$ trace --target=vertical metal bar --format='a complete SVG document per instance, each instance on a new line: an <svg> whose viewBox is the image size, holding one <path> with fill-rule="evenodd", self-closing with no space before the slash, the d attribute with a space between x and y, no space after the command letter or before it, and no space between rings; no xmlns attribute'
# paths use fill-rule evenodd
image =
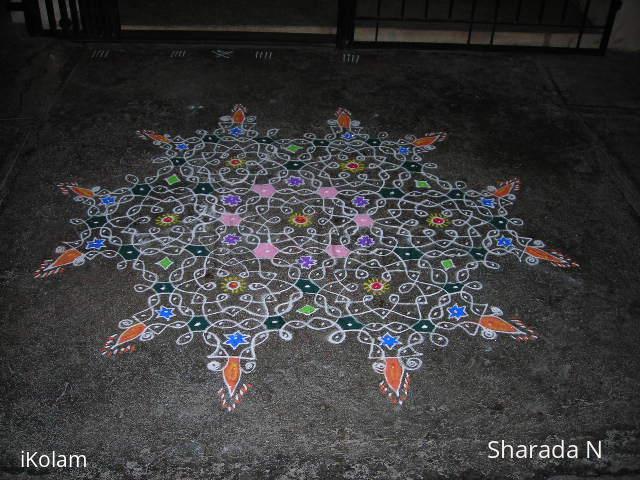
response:
<svg viewBox="0 0 640 480"><path fill-rule="evenodd" d="M519 23L521 14L522 4L522 0L518 0L517 9L516 7L515 23Z"/></svg>
<svg viewBox="0 0 640 480"><path fill-rule="evenodd" d="M495 0L495 5L494 14L493 18L491 35L489 44L492 46L494 45L494 40L496 28L496 26L498 18L498 14L500 6L500 0Z"/></svg>
<svg viewBox="0 0 640 480"><path fill-rule="evenodd" d="M96 27L96 35L100 38L104 38L107 27L106 19L103 10L102 5L100 0L91 0L93 4L93 8Z"/></svg>
<svg viewBox="0 0 640 480"><path fill-rule="evenodd" d="M564 24L566 20L566 16L568 7L568 1L570 0L564 0L562 12L560 22L562 24Z"/></svg>
<svg viewBox="0 0 640 480"><path fill-rule="evenodd" d="M338 48L345 48L351 45L354 41L355 25L355 20L357 5L357 0L339 0L338 5L338 13L336 35L336 43Z"/></svg>
<svg viewBox="0 0 640 480"><path fill-rule="evenodd" d="M343 49L346 45L346 35L344 29L345 25L344 14L345 16L344 9L345 9L344 0L338 0L337 8L336 27L336 48Z"/></svg>
<svg viewBox="0 0 640 480"><path fill-rule="evenodd" d="M30 35L39 35L43 33L43 29L39 5L37 0L23 0L23 4L25 20L25 26L27 30Z"/></svg>
<svg viewBox="0 0 640 480"><path fill-rule="evenodd" d="M377 0L376 24L375 31L375 37L374 41L376 42L378 41L379 29L379 24L381 12L381 0Z"/></svg>
<svg viewBox="0 0 640 480"><path fill-rule="evenodd" d="M47 18L49 26L49 30L52 35L56 35L57 31L57 22L55 16L55 12L54 12L52 0L45 0L45 7L47 15Z"/></svg>
<svg viewBox="0 0 640 480"><path fill-rule="evenodd" d="M71 21L70 23L69 13L67 8L67 4L66 0L59 0L58 3L61 18L60 19L60 26L65 36L69 35Z"/></svg>
<svg viewBox="0 0 640 480"><path fill-rule="evenodd" d="M588 14L591 4L591 0L587 0L585 6L582 22L580 27L579 34L575 48L579 50L581 43L584 32L588 18Z"/></svg>
<svg viewBox="0 0 640 480"><path fill-rule="evenodd" d="M605 53L607 49L616 15L623 3L619 0L611 0L611 1L605 27L601 41L599 49L601 54Z"/></svg>
<svg viewBox="0 0 640 480"><path fill-rule="evenodd" d="M117 39L119 36L119 20L117 0L108 0L103 3L102 14L105 19L105 37L113 39Z"/></svg>
<svg viewBox="0 0 640 480"><path fill-rule="evenodd" d="M546 2L546 0L541 0L541 4L538 17L538 24L542 24L543 19L545 10Z"/></svg>
<svg viewBox="0 0 640 480"><path fill-rule="evenodd" d="M426 20L428 20L429 14L429 12L430 0L425 0L424 18Z"/></svg>
<svg viewBox="0 0 640 480"><path fill-rule="evenodd" d="M451 20L452 18L454 6L454 0L450 0L449 6L448 19Z"/></svg>
<svg viewBox="0 0 640 480"><path fill-rule="evenodd" d="M472 2L470 19L469 22L468 34L467 41L467 45L471 45L471 39L475 14L477 4L477 0L473 0Z"/></svg>
<svg viewBox="0 0 640 480"><path fill-rule="evenodd" d="M94 0L81 0L81 12L83 24L85 28L85 33L87 37L92 38L97 37L97 31L96 14L95 9Z"/></svg>
<svg viewBox="0 0 640 480"><path fill-rule="evenodd" d="M76 0L69 0L69 2L71 13L73 32L74 37L78 37L80 30L78 12L77 7Z"/></svg>
<svg viewBox="0 0 640 480"><path fill-rule="evenodd" d="M78 4L80 20L82 27L82 32L83 36L86 36L88 27L88 20L86 12L86 0L78 0Z"/></svg>
<svg viewBox="0 0 640 480"><path fill-rule="evenodd" d="M406 0L402 0L401 9L401 18L405 18Z"/></svg>

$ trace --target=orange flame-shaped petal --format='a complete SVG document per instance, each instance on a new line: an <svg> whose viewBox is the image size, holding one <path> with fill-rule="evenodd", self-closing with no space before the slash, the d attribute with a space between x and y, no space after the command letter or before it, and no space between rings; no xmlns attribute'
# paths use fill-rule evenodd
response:
<svg viewBox="0 0 640 480"><path fill-rule="evenodd" d="M351 115L349 111L340 107L336 112L338 125L342 128L348 130L351 128Z"/></svg>
<svg viewBox="0 0 640 480"><path fill-rule="evenodd" d="M398 396L400 393L400 389L402 385L402 381L404 374L404 368L400 361L397 357L390 357L385 360L385 369L384 373L386 382L389 388Z"/></svg>
<svg viewBox="0 0 640 480"><path fill-rule="evenodd" d="M58 268L73 263L75 260L83 255L79 250L73 248L65 251L52 263L47 267L50 269Z"/></svg>
<svg viewBox="0 0 640 480"><path fill-rule="evenodd" d="M131 326L124 331L119 337L114 346L116 347L137 338L145 331L146 327L145 323L138 323Z"/></svg>
<svg viewBox="0 0 640 480"><path fill-rule="evenodd" d="M170 142L169 138L164 135L154 132L155 131L144 130L143 133L152 140L161 142L166 143L170 143Z"/></svg>
<svg viewBox="0 0 640 480"><path fill-rule="evenodd" d="M561 253L556 251L548 252L536 247L526 246L524 250L527 254L544 261L547 261L551 263L555 266L563 268L572 268L580 266L574 261L572 259Z"/></svg>
<svg viewBox="0 0 640 480"><path fill-rule="evenodd" d="M240 357L230 357L227 362L223 370L223 378L226 386L229 393L229 397L233 396L238 385L241 377Z"/></svg>
<svg viewBox="0 0 640 480"><path fill-rule="evenodd" d="M241 105L237 105L234 107L234 111L232 115L232 119L233 123L237 124L241 124L244 123L246 117L245 116L245 108Z"/></svg>
<svg viewBox="0 0 640 480"><path fill-rule="evenodd" d="M94 198L95 194L92 190L87 188L75 186L71 186L70 189L72 191L77 195L89 198Z"/></svg>
<svg viewBox="0 0 640 480"><path fill-rule="evenodd" d="M440 134L434 134L436 135L431 135L422 137L417 139L413 142L414 145L420 147L431 145L442 138Z"/></svg>
<svg viewBox="0 0 640 480"><path fill-rule="evenodd" d="M520 181L518 178L514 178L500 184L494 193L495 196L500 197L504 197L510 194L510 193L518 191L520 187Z"/></svg>
<svg viewBox="0 0 640 480"><path fill-rule="evenodd" d="M480 317L479 324L485 328L497 332L511 334L521 333L520 330L515 327L510 323L506 321L499 317L490 315Z"/></svg>

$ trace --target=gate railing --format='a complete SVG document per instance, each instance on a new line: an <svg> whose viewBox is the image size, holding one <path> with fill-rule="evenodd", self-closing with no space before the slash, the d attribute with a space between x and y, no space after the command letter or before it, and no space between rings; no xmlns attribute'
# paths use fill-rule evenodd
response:
<svg viewBox="0 0 640 480"><path fill-rule="evenodd" d="M57 36L80 40L118 40L120 35L120 21L118 13L118 0L22 0L22 8L24 12L26 27L31 35L46 35Z"/></svg>
<svg viewBox="0 0 640 480"><path fill-rule="evenodd" d="M285 42L335 42L339 48L373 47L448 48L529 49L563 52L605 53L616 14L621 4L621 0L337 0L338 6L335 35L222 32L165 32L151 31L131 33L122 31L117 0L10 0L12 9L23 9L28 31L33 35L46 34L81 40L115 41L122 40L192 40L266 43Z"/></svg>
<svg viewBox="0 0 640 480"><path fill-rule="evenodd" d="M617 11L621 5L621 0L382 0L341 0L341 12L345 15L353 14L351 22L354 28L342 30L337 43L343 47L362 47L459 48L526 49L589 53L602 53L606 50Z"/></svg>

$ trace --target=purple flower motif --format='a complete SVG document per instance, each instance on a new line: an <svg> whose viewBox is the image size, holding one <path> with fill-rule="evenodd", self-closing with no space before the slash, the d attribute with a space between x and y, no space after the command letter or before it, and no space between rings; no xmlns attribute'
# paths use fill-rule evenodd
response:
<svg viewBox="0 0 640 480"><path fill-rule="evenodd" d="M227 245L235 245L239 242L241 238L239 235L235 234L228 234L223 238L223 242Z"/></svg>
<svg viewBox="0 0 640 480"><path fill-rule="evenodd" d="M241 197L237 195L227 195L223 197L223 201L225 205L232 206L236 206L240 204L241 202Z"/></svg>
<svg viewBox="0 0 640 480"><path fill-rule="evenodd" d="M364 235L359 237L357 242L359 246L364 247L364 248L371 247L375 242L373 238L368 235Z"/></svg>
<svg viewBox="0 0 640 480"><path fill-rule="evenodd" d="M304 180L300 177L294 176L293 177L289 177L288 182L289 185L295 187L300 186L304 184Z"/></svg>
<svg viewBox="0 0 640 480"><path fill-rule="evenodd" d="M363 207L369 204L369 200L364 197L360 196L356 196L352 201L352 204L357 207Z"/></svg>
<svg viewBox="0 0 640 480"><path fill-rule="evenodd" d="M318 262L311 256L303 256L298 259L299 264L302 268L306 269L310 269Z"/></svg>

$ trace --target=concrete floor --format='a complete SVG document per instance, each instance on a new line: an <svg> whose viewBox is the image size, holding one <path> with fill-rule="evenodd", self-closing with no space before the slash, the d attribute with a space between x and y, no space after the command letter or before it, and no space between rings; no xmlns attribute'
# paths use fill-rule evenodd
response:
<svg viewBox="0 0 640 480"><path fill-rule="evenodd" d="M0 235L2 251L0 451L2 478L319 478L383 479L396 478L637 478L640 474L638 320L640 309L639 201L640 57L629 56L586 57L395 51L363 51L358 65L342 64L342 53L329 49L274 49L270 62L257 61L253 49L234 47L231 59L214 58L209 47L184 46L186 57L168 58L175 46L81 45L23 37L4 30L1 49L0 142L4 153ZM520 345L506 338L494 344L459 336L445 349L427 349L425 366L415 375L408 403L395 409L377 393L377 380L359 344L332 346L310 333L262 348L251 397L230 415L215 404L216 383L204 366L206 350L194 345L182 349L164 337L115 362L103 358L98 350L117 323L146 301L132 289L137 280L132 271L117 271L112 262L98 261L39 282L31 272L63 240L76 238L68 219L83 215L83 208L57 192L55 184L65 180L117 189L129 172L142 177L156 170L148 163L158 150L134 134L142 128L187 135L199 128L209 128L236 103L243 103L259 120L259 128L279 128L283 137L309 132L321 133L338 105L346 107L372 132L387 131L393 136L445 129L450 138L433 156L439 176L480 188L515 175L524 181L512 214L525 220L524 231L572 254L583 266L577 270L532 267L506 260L501 271L484 273L485 291L506 310L518 314L541 334L538 342ZM604 460L488 460L487 441L504 439L513 443L606 441ZM82 453L89 459L86 470L21 470L20 450ZM111 50L108 58L91 58L93 48Z"/></svg>

